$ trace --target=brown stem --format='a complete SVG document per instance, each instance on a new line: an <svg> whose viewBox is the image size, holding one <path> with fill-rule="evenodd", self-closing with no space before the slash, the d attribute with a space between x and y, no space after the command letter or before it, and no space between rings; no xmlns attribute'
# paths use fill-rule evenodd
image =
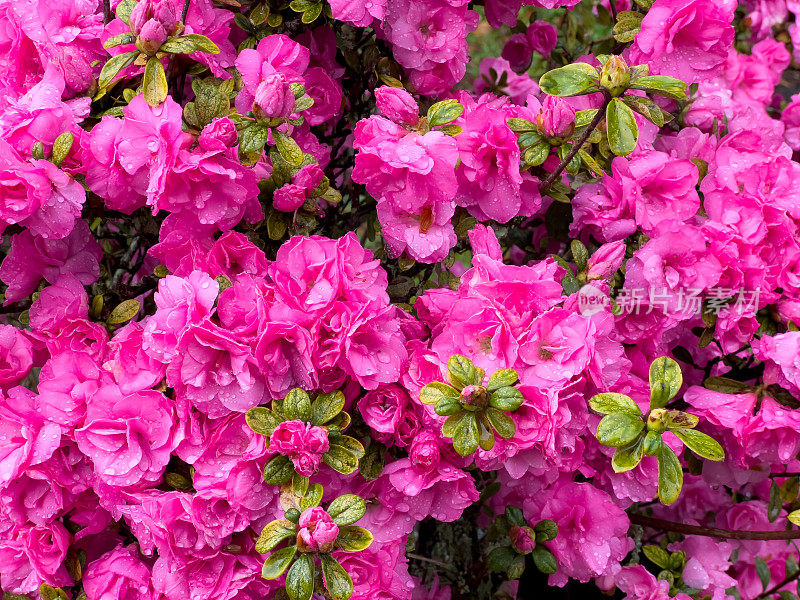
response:
<svg viewBox="0 0 800 600"><path fill-rule="evenodd" d="M800 529L777 531L756 531L723 529L710 527L704 527L659 519L636 514L629 515L631 523L658 529L677 532L688 535L697 535L722 539L759 540L785 540L800 539Z"/></svg>
<svg viewBox="0 0 800 600"><path fill-rule="evenodd" d="M185 0L184 3L181 15L181 23L185 23L185 22L188 12L191 0Z"/></svg>
<svg viewBox="0 0 800 600"><path fill-rule="evenodd" d="M111 10L110 0L103 0L103 6L104 24L110 23L113 18L113 14Z"/></svg>
<svg viewBox="0 0 800 600"><path fill-rule="evenodd" d="M782 581L771 588L763 592L754 598L754 600L759 600L763 598L766 598L782 589L786 585L800 578L800 571L797 571L794 575L788 576Z"/></svg>
<svg viewBox="0 0 800 600"><path fill-rule="evenodd" d="M569 153L559 164L556 168L539 186L539 191L543 192L549 188L560 175L566 167L578 153L590 136L591 134L605 116L606 109L611 100L611 96L604 92L605 96L604 102L593 119L579 139L573 146Z"/></svg>
<svg viewBox="0 0 800 600"><path fill-rule="evenodd" d="M417 554L411 553L407 553L406 556L412 559L430 563L445 568L449 566L448 564L443 562L425 557Z"/></svg>
<svg viewBox="0 0 800 600"><path fill-rule="evenodd" d="M616 22L617 18L617 13L616 0L609 0L609 3L611 15L614 22Z"/></svg>

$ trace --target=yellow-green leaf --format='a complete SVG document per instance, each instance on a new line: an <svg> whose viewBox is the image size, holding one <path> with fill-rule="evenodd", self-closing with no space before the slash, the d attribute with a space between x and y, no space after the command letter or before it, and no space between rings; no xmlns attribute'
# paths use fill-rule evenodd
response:
<svg viewBox="0 0 800 600"><path fill-rule="evenodd" d="M140 302L134 299L130 299L122 302L113 309L106 322L111 325L126 323L135 317L141 308Z"/></svg>
<svg viewBox="0 0 800 600"><path fill-rule="evenodd" d="M606 110L607 132L607 137L610 149L615 154L619 156L624 156L631 153L636 147L638 139L638 129L633 110L618 98L613 98L608 105Z"/></svg>
<svg viewBox="0 0 800 600"><path fill-rule="evenodd" d="M158 106L166 100L168 93L168 85L165 70L160 60L155 57L151 57L147 62L142 83L143 89L143 95L147 103L153 107Z"/></svg>

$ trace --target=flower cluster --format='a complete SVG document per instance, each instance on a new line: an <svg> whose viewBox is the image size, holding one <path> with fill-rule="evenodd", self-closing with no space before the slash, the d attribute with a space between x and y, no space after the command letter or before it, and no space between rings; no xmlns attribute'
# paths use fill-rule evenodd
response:
<svg viewBox="0 0 800 600"><path fill-rule="evenodd" d="M630 600L798 600L800 501L800 94L800 3L796 0L339 0L110 0L0 0L0 592L5 600L281 600L447 600L548 597L549 588L571 585Z"/></svg>

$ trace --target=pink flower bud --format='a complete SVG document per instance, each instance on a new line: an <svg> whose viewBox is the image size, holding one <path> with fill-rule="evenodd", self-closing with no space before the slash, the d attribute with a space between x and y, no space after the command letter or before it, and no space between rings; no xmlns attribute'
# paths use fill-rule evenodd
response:
<svg viewBox="0 0 800 600"><path fill-rule="evenodd" d="M152 7L152 14L153 18L160 22L168 33L171 33L174 29L178 21L178 15L175 8L174 3L169 0L154 0Z"/></svg>
<svg viewBox="0 0 800 600"><path fill-rule="evenodd" d="M587 279L591 281L594 280L603 280L607 279L620 268L625 257L626 247L624 240L620 240L615 242L602 245L589 259L588 262Z"/></svg>
<svg viewBox="0 0 800 600"><path fill-rule="evenodd" d="M295 102L295 98L288 82L282 73L273 73L268 75L258 86L256 90L254 103L258 107L265 117L270 118L288 117L294 110Z"/></svg>
<svg viewBox="0 0 800 600"><path fill-rule="evenodd" d="M129 19L129 23L130 31L135 34L138 35L144 25L149 19L149 3L143 0L143 1L137 3L132 10Z"/></svg>
<svg viewBox="0 0 800 600"><path fill-rule="evenodd" d="M162 24L158 21L154 19L149 19L142 27L139 33L139 37L143 49L150 54L155 54L167 38L167 32Z"/></svg>
<svg viewBox="0 0 800 600"><path fill-rule="evenodd" d="M545 134L550 137L564 137L568 135L574 123L576 110L569 103L560 97L552 96L547 96L543 104L542 111L540 114L540 122Z"/></svg>
<svg viewBox="0 0 800 600"><path fill-rule="evenodd" d="M523 554L530 553L536 547L535 537L535 533L532 528L525 526L512 526L509 533L512 545L514 549Z"/></svg>
<svg viewBox="0 0 800 600"><path fill-rule="evenodd" d="M532 49L545 57L548 57L557 44L557 30L553 25L545 21L534 21L528 28L525 34L529 42Z"/></svg>
<svg viewBox="0 0 800 600"><path fill-rule="evenodd" d="M382 86L375 91L376 101L377 107L385 117L397 123L402 124L415 125L419 122L418 106L411 94L403 89L386 86Z"/></svg>
<svg viewBox="0 0 800 600"><path fill-rule="evenodd" d="M283 212L292 212L300 208L304 203L306 199L305 189L300 186L293 184L287 184L274 191L273 198L273 207L277 210Z"/></svg>
<svg viewBox="0 0 800 600"><path fill-rule="evenodd" d="M299 550L306 552L328 552L332 550L339 531L338 527L327 512L320 507L316 506L307 509L302 513L298 522L299 530L297 540Z"/></svg>
<svg viewBox="0 0 800 600"><path fill-rule="evenodd" d="M520 33L512 35L505 45L502 51L502 57L508 61L512 69L518 73L522 73L530 67L533 54L533 48L528 38L525 34Z"/></svg>

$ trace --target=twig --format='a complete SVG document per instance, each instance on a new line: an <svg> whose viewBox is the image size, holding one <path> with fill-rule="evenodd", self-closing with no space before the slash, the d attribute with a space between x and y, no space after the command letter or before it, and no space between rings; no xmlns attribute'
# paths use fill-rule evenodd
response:
<svg viewBox="0 0 800 600"><path fill-rule="evenodd" d="M800 578L800 569L797 572L790 576L788 576L782 581L771 588L763 592L754 598L754 600L759 600L763 598L766 598L777 592L782 588L788 584Z"/></svg>
<svg viewBox="0 0 800 600"><path fill-rule="evenodd" d="M405 555L409 558L425 562L431 563L444 568L448 568L450 565L441 561L436 560L425 557L417 554L412 553L408 553Z"/></svg>
<svg viewBox="0 0 800 600"><path fill-rule="evenodd" d="M689 535L697 535L722 539L757 540L785 540L800 539L800 529L777 531L754 531L725 529L692 525L659 519L636 514L628 515L632 523L663 530L676 532Z"/></svg>
<svg viewBox="0 0 800 600"><path fill-rule="evenodd" d="M103 8L104 24L110 23L113 18L113 14L111 10L110 0L103 0Z"/></svg>
<svg viewBox="0 0 800 600"><path fill-rule="evenodd" d="M611 100L611 96L604 92L605 98L603 103L592 121L588 126L577 142L575 142L570 152L559 164L556 168L539 186L539 191L543 192L549 188L560 175L566 167L578 153L598 125L605 116L606 109Z"/></svg>
<svg viewBox="0 0 800 600"><path fill-rule="evenodd" d="M185 22L188 12L191 0L185 0L184 3L181 15L181 23L185 23Z"/></svg>
<svg viewBox="0 0 800 600"><path fill-rule="evenodd" d="M616 0L609 0L610 11L614 22L616 22L617 18L617 13Z"/></svg>

